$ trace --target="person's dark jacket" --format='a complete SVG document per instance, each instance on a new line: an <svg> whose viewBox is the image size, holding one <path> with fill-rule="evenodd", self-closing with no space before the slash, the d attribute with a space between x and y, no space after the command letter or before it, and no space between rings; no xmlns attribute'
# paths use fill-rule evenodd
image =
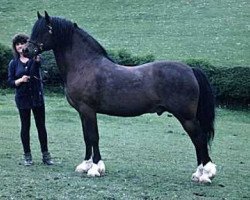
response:
<svg viewBox="0 0 250 200"><path fill-rule="evenodd" d="M41 63L31 59L26 63L22 63L19 59L12 59L9 64L8 71L8 83L10 87L15 88L15 98L16 104L18 109L29 109L40 106L44 104L44 100L43 87L41 75L40 70ZM30 76L29 82L22 83L18 86L15 85L15 80L16 80L22 77L24 75Z"/></svg>

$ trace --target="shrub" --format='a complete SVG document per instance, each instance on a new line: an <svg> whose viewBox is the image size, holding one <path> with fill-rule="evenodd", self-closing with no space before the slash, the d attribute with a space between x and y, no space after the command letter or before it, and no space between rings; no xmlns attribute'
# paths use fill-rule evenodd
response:
<svg viewBox="0 0 250 200"><path fill-rule="evenodd" d="M48 85L53 86L58 86L62 85L62 80L60 75L59 70L56 63L53 52L51 51L47 51L42 54L42 61L43 59L42 68L42 74L44 82Z"/></svg>
<svg viewBox="0 0 250 200"><path fill-rule="evenodd" d="M202 69L205 73L211 82L213 82L213 78L212 78L216 72L216 67L212 65L209 61L201 59L189 59L185 61L184 62L191 67L195 68L197 67Z"/></svg>
<svg viewBox="0 0 250 200"><path fill-rule="evenodd" d="M185 63L192 67L197 67L202 69L206 74L213 86L216 96L217 102L221 104L232 105L240 104L250 106L250 67L216 67L207 61L200 59L190 59L185 61ZM45 84L49 86L47 89L51 88L51 91L56 92L62 92L62 81L60 76L58 67L56 65L55 59L52 50L48 52L44 52L42 56L43 58L42 71L43 77ZM108 52L111 58L117 63L123 65L129 66L133 66L142 64L154 61L154 56L150 54L142 56L133 56L124 49L116 51L110 51ZM11 49L5 46L0 44L0 87L5 88L7 84L7 70L9 61L12 59L12 54Z"/></svg>
<svg viewBox="0 0 250 200"><path fill-rule="evenodd" d="M215 91L216 99L219 104L230 105L241 105L250 106L250 67L215 67L206 60L196 59L191 59L186 61L187 64L192 67L196 67L200 68L205 72L211 83Z"/></svg>
<svg viewBox="0 0 250 200"><path fill-rule="evenodd" d="M1 85L4 89L7 85L7 79L8 69L8 65L13 56L12 57L12 52L10 48L1 44L0 45L0 87Z"/></svg>
<svg viewBox="0 0 250 200"><path fill-rule="evenodd" d="M142 56L131 56L133 55L124 49L120 49L122 50L114 51L110 51L108 52L111 58L117 63L121 65L131 66L140 65L146 63L151 62L155 60L154 56L151 54L146 55Z"/></svg>
<svg viewBox="0 0 250 200"><path fill-rule="evenodd" d="M235 67L231 68L225 67L219 67L213 77L213 81L216 85L216 96L219 102L226 105L234 105L238 104L245 105L250 105L250 68L248 67Z"/></svg>

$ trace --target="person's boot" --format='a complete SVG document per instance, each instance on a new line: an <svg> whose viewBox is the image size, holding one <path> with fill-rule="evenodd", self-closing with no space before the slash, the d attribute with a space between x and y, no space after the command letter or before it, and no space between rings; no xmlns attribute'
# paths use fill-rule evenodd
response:
<svg viewBox="0 0 250 200"><path fill-rule="evenodd" d="M49 152L43 152L42 155L43 158L42 159L43 163L47 165L53 165L54 164L51 158L51 156Z"/></svg>
<svg viewBox="0 0 250 200"><path fill-rule="evenodd" d="M30 153L25 153L24 156L24 165L27 166L31 166L33 164L32 157L31 153L29 152Z"/></svg>

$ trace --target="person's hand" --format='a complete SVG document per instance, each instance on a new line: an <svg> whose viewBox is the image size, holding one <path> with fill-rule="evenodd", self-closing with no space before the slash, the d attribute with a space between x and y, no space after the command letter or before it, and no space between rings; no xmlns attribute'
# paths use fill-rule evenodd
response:
<svg viewBox="0 0 250 200"><path fill-rule="evenodd" d="M31 76L24 75L23 76L15 81L15 85L18 86L22 83L27 82L29 81L30 77Z"/></svg>
<svg viewBox="0 0 250 200"><path fill-rule="evenodd" d="M28 82L30 78L30 76L24 75L23 75L21 79L21 82Z"/></svg>

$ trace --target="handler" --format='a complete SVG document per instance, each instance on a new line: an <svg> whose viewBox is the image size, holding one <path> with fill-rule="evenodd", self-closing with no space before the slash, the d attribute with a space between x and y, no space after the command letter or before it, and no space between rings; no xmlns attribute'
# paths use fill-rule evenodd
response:
<svg viewBox="0 0 250 200"><path fill-rule="evenodd" d="M52 162L51 156L48 150L47 133L45 123L45 113L44 96L43 87L40 70L41 65L41 61L39 55L35 58L31 59L23 56L23 50L29 38L26 34L18 34L14 36L12 42L12 46L13 54L14 58L10 61L8 69L8 83L10 87L15 88L15 101L19 112L21 124L21 139L23 147L24 155L24 165L29 166L33 164L30 146L30 133L31 111L32 110L36 125L42 154L42 160L44 164L49 165L53 165L53 160Z"/></svg>

